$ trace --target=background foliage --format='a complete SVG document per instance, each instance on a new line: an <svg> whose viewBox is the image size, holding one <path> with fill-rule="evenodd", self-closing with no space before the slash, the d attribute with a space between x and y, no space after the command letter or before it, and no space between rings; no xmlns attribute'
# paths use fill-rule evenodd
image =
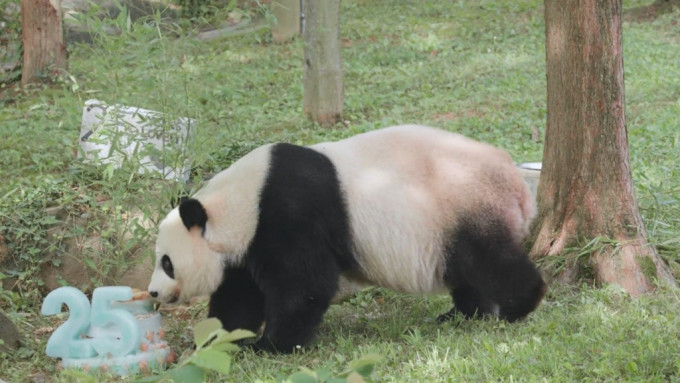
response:
<svg viewBox="0 0 680 383"><path fill-rule="evenodd" d="M19 15L20 9L20 0L0 0L0 84L10 81L18 80L21 74L20 65L21 56L23 51L21 45L21 23Z"/></svg>

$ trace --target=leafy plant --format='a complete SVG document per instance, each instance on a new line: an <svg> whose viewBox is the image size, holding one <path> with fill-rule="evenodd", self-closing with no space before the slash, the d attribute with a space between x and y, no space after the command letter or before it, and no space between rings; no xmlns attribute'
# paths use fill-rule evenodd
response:
<svg viewBox="0 0 680 383"><path fill-rule="evenodd" d="M588 262L581 262L584 260L588 260L594 255L606 248L614 248L614 256L620 249L620 242L613 239L601 236L597 236L586 242L579 239L576 246L567 248L560 254L546 256L541 258L536 261L539 266L544 270L552 272L552 276L557 276L569 265L577 263L583 263L587 269L581 274L587 279L593 276L593 272L589 270L590 267Z"/></svg>
<svg viewBox="0 0 680 383"><path fill-rule="evenodd" d="M314 370L304 367L300 367L300 371L291 375L286 379L286 383L365 383L372 382L371 376L375 366L382 358L376 355L368 355L351 363L349 370L338 375L334 376L329 369L323 368Z"/></svg>
<svg viewBox="0 0 680 383"><path fill-rule="evenodd" d="M13 190L0 197L0 234L7 242L7 258L4 262L4 268L0 275L0 281L10 277L16 279L16 290L25 298L20 300L19 296L5 292L1 293L6 297L16 298L6 302L12 302L21 308L26 309L35 304L39 286L43 284L41 280L35 278L35 274L39 271L41 263L48 254L61 252L63 238L58 238L52 234L50 228L59 221L46 213L47 207L62 196L63 187L56 182L47 181L38 188L23 189L19 188ZM58 264L59 259L52 260Z"/></svg>
<svg viewBox="0 0 680 383"><path fill-rule="evenodd" d="M6 84L19 79L21 75L21 60L23 49L21 42L21 33L20 0L0 0L0 91L5 88Z"/></svg>
<svg viewBox="0 0 680 383"><path fill-rule="evenodd" d="M255 336L251 331L237 329L231 332L224 331L219 320L215 318L210 318L197 323L194 327L194 341L197 347L192 354L175 367L160 375L153 376L138 380L136 382L155 382L170 379L177 382L196 383L204 382L206 371L215 371L221 374L229 374L231 366L232 354L240 350L239 346L233 343L240 340Z"/></svg>
<svg viewBox="0 0 680 383"><path fill-rule="evenodd" d="M204 382L207 371L212 371L226 375L231 372L232 355L241 349L235 342L255 336L251 331L237 329L229 333L223 329L219 320L215 318L210 318L197 323L194 327L194 340L196 347L195 351L175 367L162 374L143 378L135 381L139 383L163 381L168 379L182 383ZM351 363L348 370L338 375L333 375L329 369L325 368L314 370L304 367L300 367L300 371L292 374L286 379L286 383L367 383L372 382L371 376L375 366L382 358L376 355L368 355Z"/></svg>
<svg viewBox="0 0 680 383"><path fill-rule="evenodd" d="M182 7L181 15L185 18L195 20L208 17L214 15L220 9L234 9L236 5L236 0L177 0L177 5Z"/></svg>

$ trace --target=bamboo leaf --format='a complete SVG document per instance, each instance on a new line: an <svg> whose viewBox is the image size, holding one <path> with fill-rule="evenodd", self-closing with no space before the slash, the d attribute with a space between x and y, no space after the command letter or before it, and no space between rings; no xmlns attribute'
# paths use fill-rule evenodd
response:
<svg viewBox="0 0 680 383"><path fill-rule="evenodd" d="M247 338L253 337L256 335L252 332L247 330L237 329L230 332L225 331L220 333L214 341L213 344L219 344L227 342L230 343Z"/></svg>
<svg viewBox="0 0 680 383"><path fill-rule="evenodd" d="M223 352L232 353L236 352L240 350L239 346L233 343L225 342L216 344L215 341L210 347L210 349Z"/></svg>
<svg viewBox="0 0 680 383"><path fill-rule="evenodd" d="M203 383L205 380L205 373L203 369L195 365L189 364L183 366L181 368L170 370L167 375L176 382L187 383Z"/></svg>
<svg viewBox="0 0 680 383"><path fill-rule="evenodd" d="M202 368L216 371L223 374L227 374L230 372L231 358L229 354L219 351L211 349L201 349L191 356L190 362Z"/></svg>
<svg viewBox="0 0 680 383"><path fill-rule="evenodd" d="M373 354L369 354L355 361L350 364L350 368L364 377L368 377L372 373L374 369L376 364L380 362L382 358L378 355Z"/></svg>
<svg viewBox="0 0 680 383"><path fill-rule="evenodd" d="M315 377L304 372L298 372L293 374L287 379L287 383L317 383L318 381Z"/></svg>
<svg viewBox="0 0 680 383"><path fill-rule="evenodd" d="M201 347L213 336L213 332L217 330L222 329L222 325L218 318L210 318L197 323L194 327L194 341L197 346Z"/></svg>
<svg viewBox="0 0 680 383"><path fill-rule="evenodd" d="M365 383L364 377L358 373L354 371L352 371L347 377L346 382L349 383Z"/></svg>

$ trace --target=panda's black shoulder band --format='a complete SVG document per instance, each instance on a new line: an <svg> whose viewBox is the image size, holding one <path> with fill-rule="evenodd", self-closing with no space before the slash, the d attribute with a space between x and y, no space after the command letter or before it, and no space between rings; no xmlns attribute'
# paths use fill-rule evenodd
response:
<svg viewBox="0 0 680 383"><path fill-rule="evenodd" d="M180 216L184 224L189 231L192 227L196 226L200 227L204 232L205 230L206 224L208 217L205 209L202 204L198 200L194 199L185 199L179 206L179 210Z"/></svg>

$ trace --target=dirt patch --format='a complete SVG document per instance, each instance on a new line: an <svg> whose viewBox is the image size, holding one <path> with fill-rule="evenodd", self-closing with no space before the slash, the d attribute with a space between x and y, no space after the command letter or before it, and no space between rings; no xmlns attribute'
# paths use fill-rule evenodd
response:
<svg viewBox="0 0 680 383"><path fill-rule="evenodd" d="M85 292L91 292L96 286L122 285L145 291L154 268L149 257L144 256L152 245L149 239L135 237L129 227L136 225L142 228L150 229L155 224L140 211L136 210L121 212L120 217L127 224L118 229L124 231L107 239L101 236L101 231L114 230L106 225L106 217L95 218L85 214L70 214L64 207L49 207L45 214L54 218L55 222L46 228L47 242L54 244L55 250L46 252L40 261L35 276L38 280L42 281L42 289L46 292L53 290L65 284L76 287ZM8 248L7 240L0 235L0 266L9 269L20 269ZM13 275L0 281L0 287L9 290L17 290L22 285L22 281ZM118 261L111 260L111 256L117 252L125 252L125 258Z"/></svg>

